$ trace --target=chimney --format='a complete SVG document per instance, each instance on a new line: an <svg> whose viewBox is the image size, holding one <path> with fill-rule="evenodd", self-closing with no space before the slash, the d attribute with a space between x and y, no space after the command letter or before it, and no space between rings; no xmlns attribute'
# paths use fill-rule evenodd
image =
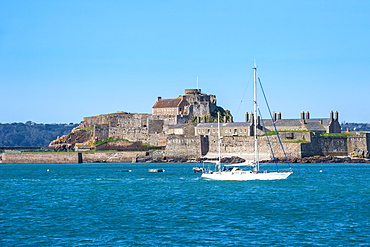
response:
<svg viewBox="0 0 370 247"><path fill-rule="evenodd" d="M275 112L273 112L273 121L276 121L277 119L277 113Z"/></svg>
<svg viewBox="0 0 370 247"><path fill-rule="evenodd" d="M254 114L252 113L250 113L250 122L254 123Z"/></svg>
<svg viewBox="0 0 370 247"><path fill-rule="evenodd" d="M249 122L249 113L247 111L245 114L245 121L248 122Z"/></svg>
<svg viewBox="0 0 370 247"><path fill-rule="evenodd" d="M281 120L281 112L278 112L278 119Z"/></svg>
<svg viewBox="0 0 370 247"><path fill-rule="evenodd" d="M335 113L335 119L333 120L338 121L339 119L339 114L337 110Z"/></svg>
<svg viewBox="0 0 370 247"><path fill-rule="evenodd" d="M161 100L162 98L163 97L159 96L157 97L157 101Z"/></svg>
<svg viewBox="0 0 370 247"><path fill-rule="evenodd" d="M333 121L334 119L334 114L332 110L330 112L330 120Z"/></svg>
<svg viewBox="0 0 370 247"><path fill-rule="evenodd" d="M301 119L304 120L305 118L305 112L303 111L301 111Z"/></svg>
<svg viewBox="0 0 370 247"><path fill-rule="evenodd" d="M306 111L306 119L310 119L310 115L309 111Z"/></svg>

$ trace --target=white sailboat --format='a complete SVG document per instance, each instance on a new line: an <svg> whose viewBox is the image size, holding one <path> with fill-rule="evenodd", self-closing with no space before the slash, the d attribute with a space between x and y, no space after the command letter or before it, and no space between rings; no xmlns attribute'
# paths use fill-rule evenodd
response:
<svg viewBox="0 0 370 247"><path fill-rule="evenodd" d="M219 126L218 129L218 142L219 146L218 150L219 154L219 158L215 165L216 171L211 171L209 170L201 174L202 178L210 180L235 180L239 181L246 180L274 180L285 179L289 177L293 172L292 170L286 171L281 172L281 171L272 172L264 171L260 171L259 154L258 148L257 125L257 69L255 64L254 66L254 115L253 113L254 119L254 144L255 149L253 161L247 161L243 163L222 166L221 162L220 145L221 139ZM253 169L242 169L248 167Z"/></svg>

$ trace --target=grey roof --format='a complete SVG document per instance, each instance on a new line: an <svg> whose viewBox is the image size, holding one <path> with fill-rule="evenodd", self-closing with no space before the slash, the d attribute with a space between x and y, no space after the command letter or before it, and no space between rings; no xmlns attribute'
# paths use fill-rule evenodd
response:
<svg viewBox="0 0 370 247"><path fill-rule="evenodd" d="M251 126L251 123L249 122L235 122L231 123L220 123L220 127L238 127L247 126ZM199 127L207 127L211 128L214 127L218 127L218 123L200 123L196 126Z"/></svg>
<svg viewBox="0 0 370 247"><path fill-rule="evenodd" d="M305 125L309 131L323 131L325 132L326 130L324 126L318 122L307 122Z"/></svg>
<svg viewBox="0 0 370 247"><path fill-rule="evenodd" d="M299 119L278 119L280 120L276 120L275 123L276 126L301 126L302 124L301 120ZM270 119L263 119L265 120L261 121L261 124L267 126L273 126L273 121Z"/></svg>
<svg viewBox="0 0 370 247"><path fill-rule="evenodd" d="M323 126L329 126L331 122L330 119L304 119L305 123L303 123L301 119L279 119L275 121L276 126L300 126L303 124L310 125L319 124ZM273 126L272 120L268 119L264 119L263 122L264 125L267 126ZM261 123L262 124L262 120Z"/></svg>
<svg viewBox="0 0 370 247"><path fill-rule="evenodd" d="M186 126L188 124L177 124L175 125L170 126L167 128L171 129L182 128Z"/></svg>

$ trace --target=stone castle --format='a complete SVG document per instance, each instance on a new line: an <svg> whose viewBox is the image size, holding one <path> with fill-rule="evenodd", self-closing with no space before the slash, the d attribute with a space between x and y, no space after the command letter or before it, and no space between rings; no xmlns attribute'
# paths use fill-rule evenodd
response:
<svg viewBox="0 0 370 247"><path fill-rule="evenodd" d="M169 159L174 158L197 158L205 156L212 157L217 153L218 133L217 112L221 113L220 133L222 137L222 155L227 156L238 156L247 159L254 152L253 143L253 114L246 113L245 122L234 122L230 112L217 105L216 96L202 93L200 89L186 89L185 94L173 99L163 99L159 96L152 107L152 114L141 114L121 112L89 117L85 117L81 125L72 132L92 127L92 138L84 143L79 143L71 141L70 137L64 137L54 141L49 145L54 146L66 143L76 150L80 150L84 147L91 148L94 141L110 138L115 139L123 139L133 142L141 142L164 150L161 155ZM341 129L338 112L331 111L328 118L311 119L310 112L302 112L298 119L283 119L281 112L274 112L272 120L258 119L258 135L262 135L266 132L279 131L286 152L289 158L299 158L308 156L321 155L346 156L357 150L361 150L364 155L368 155L368 148L370 144L370 134L361 132L346 134L341 134ZM260 138L259 147L261 157L265 159L271 159L270 149L265 138ZM279 144L276 135L271 135L270 140L275 154L279 159L285 155L279 150Z"/></svg>

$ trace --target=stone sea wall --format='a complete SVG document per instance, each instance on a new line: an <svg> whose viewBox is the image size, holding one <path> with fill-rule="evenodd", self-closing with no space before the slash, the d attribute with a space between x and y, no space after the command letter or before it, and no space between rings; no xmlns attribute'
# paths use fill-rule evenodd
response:
<svg viewBox="0 0 370 247"><path fill-rule="evenodd" d="M221 144L221 153L225 155L232 155L244 157L249 158L253 157L254 151L254 138L252 137L234 136L236 137L223 137ZM283 143L284 149L288 156L297 158L301 156L301 143ZM260 157L266 158L271 157L271 150L268 144L267 138L260 138L258 142L259 143L258 148ZM285 157L281 147L278 141L276 136L270 136L269 138L272 148L275 157L282 159ZM218 153L218 148L217 137L210 136L209 141L209 153Z"/></svg>
<svg viewBox="0 0 370 247"><path fill-rule="evenodd" d="M79 153L2 153L1 156L1 163L6 164L71 164L80 163L79 160Z"/></svg>
<svg viewBox="0 0 370 247"><path fill-rule="evenodd" d="M197 158L202 156L202 145L202 141L203 137L199 136L193 136L187 137L180 135L168 135L167 140L167 144L165 152L165 156L169 158Z"/></svg>
<svg viewBox="0 0 370 247"><path fill-rule="evenodd" d="M369 151L368 149L370 142L370 133L356 133L355 135L349 136L327 136L313 137L310 143L302 143L302 157L308 157L317 155L328 156L326 155L337 156L347 156L356 149L360 149L365 151Z"/></svg>
<svg viewBox="0 0 370 247"><path fill-rule="evenodd" d="M348 152L350 153L354 151L356 149L361 149L365 151L370 151L369 149L370 145L370 133L358 132L355 135L351 136L348 137Z"/></svg>
<svg viewBox="0 0 370 247"><path fill-rule="evenodd" d="M5 164L66 164L89 163L96 163L105 162L109 163L124 162L130 162L134 161L138 157L143 157L148 156L148 153L144 151L132 151L128 152L111 152L79 153L75 152L51 153L5 153L0 154L0 163Z"/></svg>

